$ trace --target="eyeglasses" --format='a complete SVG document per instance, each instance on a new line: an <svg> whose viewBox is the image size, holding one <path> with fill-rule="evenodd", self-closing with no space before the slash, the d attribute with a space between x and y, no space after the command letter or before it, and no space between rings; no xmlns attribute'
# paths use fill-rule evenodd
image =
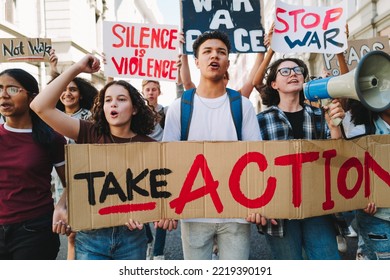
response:
<svg viewBox="0 0 390 280"><path fill-rule="evenodd" d="M6 92L9 96L15 96L20 92L24 90L23 88L14 86L10 86L8 87L4 87L6 88L2 87L0 89L0 94L2 94L5 90Z"/></svg>
<svg viewBox="0 0 390 280"><path fill-rule="evenodd" d="M304 69L303 67L297 66L295 67L289 68L287 67L281 68L278 70L276 71L278 72L283 76L289 76L291 74L291 70L293 70L296 74L301 75L303 75Z"/></svg>

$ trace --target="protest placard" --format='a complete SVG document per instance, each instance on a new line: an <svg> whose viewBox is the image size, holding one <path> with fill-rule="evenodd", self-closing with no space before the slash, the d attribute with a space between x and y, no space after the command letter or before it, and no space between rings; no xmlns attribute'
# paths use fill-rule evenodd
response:
<svg viewBox="0 0 390 280"><path fill-rule="evenodd" d="M363 56L371 51L379 50L390 54L389 39L388 37L375 37L370 39L350 40L348 42L348 47L344 54L345 59L348 66L349 70L353 70L358 64ZM339 66L335 54L329 54L325 53L327 54L323 54L325 68L330 72L332 76L336 76L340 75Z"/></svg>
<svg viewBox="0 0 390 280"><path fill-rule="evenodd" d="M206 0L202 1L196 0L182 0L181 3L182 18L185 41L183 52L189 54L193 54L192 45L198 36L206 31L213 30L219 30L225 32L229 36L232 47L231 53L244 53L265 52L264 41L264 31L262 26L261 13L261 5L262 1L256 0L224 0L218 1Z"/></svg>
<svg viewBox="0 0 390 280"><path fill-rule="evenodd" d="M1 38L0 41L1 50L0 57L0 62L49 62L51 47L52 49L51 39L43 38Z"/></svg>
<svg viewBox="0 0 390 280"><path fill-rule="evenodd" d="M390 151L390 135L376 135L360 137L354 140L309 140L233 142L163 142L116 144L78 144L68 145L66 149L69 211L69 222L74 230L97 228L122 225L130 218L143 222L148 222L165 218L245 218L249 213L258 212L270 218L291 218L295 219L365 208L368 202L375 202L378 207L390 207L390 162L388 158Z"/></svg>
<svg viewBox="0 0 390 280"><path fill-rule="evenodd" d="M329 7L324 6L318 7L313 6L291 5L285 3L279 0L276 0L275 9L275 27L271 46L274 51L284 53L302 53L306 52L319 53L342 53L347 47L347 40L345 30L347 15L347 5L346 1L342 1L337 5Z"/></svg>
<svg viewBox="0 0 390 280"><path fill-rule="evenodd" d="M105 74L112 77L148 79L168 81L176 81L178 71L176 64L179 52L179 36L177 27L169 25L144 24L134 23L105 21L103 24L103 46L106 59Z"/></svg>

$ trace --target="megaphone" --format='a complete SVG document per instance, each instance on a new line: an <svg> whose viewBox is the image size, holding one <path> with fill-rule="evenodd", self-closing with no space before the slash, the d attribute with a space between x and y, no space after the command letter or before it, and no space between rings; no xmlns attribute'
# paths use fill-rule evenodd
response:
<svg viewBox="0 0 390 280"><path fill-rule="evenodd" d="M364 56L353 71L343 75L334 77L330 77L311 81L304 84L304 93L306 98L311 101L317 101L321 99L338 98L350 98L360 101L369 111L380 112L390 108L390 56L386 53L382 51L371 51Z"/></svg>

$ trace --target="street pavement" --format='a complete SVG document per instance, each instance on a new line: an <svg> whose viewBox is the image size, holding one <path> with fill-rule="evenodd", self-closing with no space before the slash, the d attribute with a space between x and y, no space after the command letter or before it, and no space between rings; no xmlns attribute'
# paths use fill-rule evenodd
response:
<svg viewBox="0 0 390 280"><path fill-rule="evenodd" d="M250 255L249 260L268 260L272 259L271 253L268 247L264 236L258 233L256 226L252 225L252 230L251 237L252 243ZM180 226L178 229L167 233L165 251L165 260L183 260L183 256L181 243L180 232ZM345 260L354 260L357 246L357 238L346 238L347 240L348 249L346 253L341 253L342 258ZM67 240L65 236L61 236L61 246L60 251L57 258L59 260L66 260Z"/></svg>

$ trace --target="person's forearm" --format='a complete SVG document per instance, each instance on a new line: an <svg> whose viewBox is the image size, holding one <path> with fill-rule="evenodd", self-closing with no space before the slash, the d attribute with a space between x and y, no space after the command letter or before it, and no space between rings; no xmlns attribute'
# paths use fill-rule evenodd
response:
<svg viewBox="0 0 390 280"><path fill-rule="evenodd" d="M262 86L263 85L263 81L265 74L265 72L270 63L271 60L274 53L274 51L270 48L269 48L264 58L253 79L253 86L257 88Z"/></svg>
<svg viewBox="0 0 390 280"><path fill-rule="evenodd" d="M42 92L35 97L31 104L32 109L39 114L43 110L50 109L54 109L63 91L67 86L77 75L81 73L81 71L77 63L74 64L50 83L46 85Z"/></svg>

